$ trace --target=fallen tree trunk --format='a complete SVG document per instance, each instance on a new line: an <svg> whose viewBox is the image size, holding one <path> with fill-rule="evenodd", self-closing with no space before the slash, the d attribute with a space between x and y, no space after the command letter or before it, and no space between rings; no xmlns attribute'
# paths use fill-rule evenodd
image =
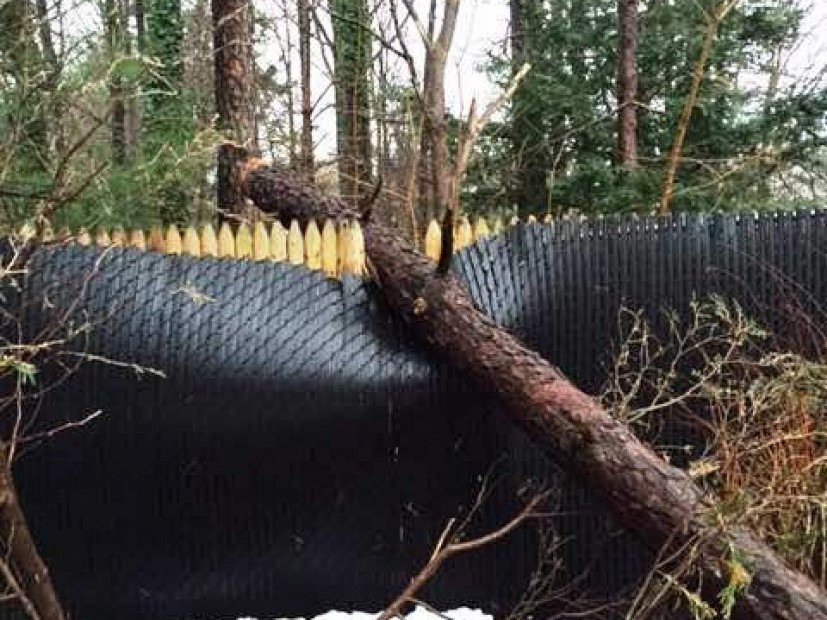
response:
<svg viewBox="0 0 827 620"><path fill-rule="evenodd" d="M789 567L764 543L745 527L720 525L714 517L715 498L707 497L685 472L669 465L635 437L628 427L611 416L594 399L577 389L550 363L520 343L476 308L459 280L449 273L439 273L432 262L405 242L398 233L370 219L363 224L366 250L372 271L392 307L440 353L498 392L508 413L565 471L600 494L623 525L637 534L651 549L687 554L690 549L698 551L709 603L714 607L719 590L732 583L731 563L734 559L748 571L750 582L736 604L734 618L827 620L827 596L814 582ZM239 170L246 195L262 209L283 218L358 218L360 214L338 199L323 195L318 189L286 171L250 159Z"/></svg>

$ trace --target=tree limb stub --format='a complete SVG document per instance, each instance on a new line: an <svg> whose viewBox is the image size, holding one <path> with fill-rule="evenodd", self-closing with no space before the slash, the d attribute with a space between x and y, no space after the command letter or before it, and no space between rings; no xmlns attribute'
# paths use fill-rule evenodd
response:
<svg viewBox="0 0 827 620"><path fill-rule="evenodd" d="M410 246L397 232L371 219L364 226L365 247L377 280L391 306L436 350L485 385L495 388L504 405L504 412L527 432L563 470L599 494L621 523L655 551L666 545L676 549L695 544L700 548L704 582L712 586L705 596L715 606L715 596L727 583L725 558L736 556L750 573L751 583L737 603L734 618L827 620L827 595L812 581L788 567L769 547L746 528L716 526L711 514L715 498L708 498L684 471L671 466L640 442L626 425L614 418L591 397L576 388L553 365L522 344L476 308L460 280L451 274L438 274L431 260ZM289 171L252 162L242 169L243 186L249 198L260 208L284 219L359 217L359 213L337 198L328 196Z"/></svg>

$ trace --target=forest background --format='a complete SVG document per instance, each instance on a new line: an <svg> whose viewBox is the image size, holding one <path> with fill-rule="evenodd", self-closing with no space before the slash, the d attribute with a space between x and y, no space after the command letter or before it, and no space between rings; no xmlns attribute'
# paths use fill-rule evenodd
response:
<svg viewBox="0 0 827 620"><path fill-rule="evenodd" d="M820 35L827 25L827 7L815 0L287 0L249 3L235 0L1 0L0 15L0 225L7 229L46 215L55 227L146 227L159 223L202 223L248 211L231 178L232 151L220 145L229 140L303 172L328 190L355 201L383 179L382 215L416 237L422 236L423 223L455 199L466 213L501 215L741 210L819 206L827 189L827 52Z"/></svg>

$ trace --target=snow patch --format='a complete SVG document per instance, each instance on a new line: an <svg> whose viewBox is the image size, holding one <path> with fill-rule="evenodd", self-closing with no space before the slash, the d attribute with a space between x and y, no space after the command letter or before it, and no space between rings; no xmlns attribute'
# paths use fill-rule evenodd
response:
<svg viewBox="0 0 827 620"><path fill-rule="evenodd" d="M405 616L405 620L443 620L447 617L453 620L493 620L493 616L485 613L481 610L463 607L436 614L421 606L417 606L414 610ZM349 612L332 610L309 619L301 618L279 618L273 620L374 620L380 613L375 613L355 611ZM238 620L258 620L250 617L243 617Z"/></svg>

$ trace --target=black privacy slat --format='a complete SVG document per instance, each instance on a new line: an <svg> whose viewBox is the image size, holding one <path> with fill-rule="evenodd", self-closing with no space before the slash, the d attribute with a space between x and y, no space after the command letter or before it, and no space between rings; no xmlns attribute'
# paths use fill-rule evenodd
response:
<svg viewBox="0 0 827 620"><path fill-rule="evenodd" d="M447 520L466 510L486 472L493 471L493 490L472 530L478 533L500 526L518 507L517 490L532 478L560 487L561 507L554 526L571 541L561 552L567 564L560 585L590 569L583 586L589 596L617 593L647 572L650 556L616 526L576 478L562 476L497 410L494 397L433 357L393 320L374 285L358 280L330 281L302 266L166 256L126 249L101 250L69 246L40 250L33 258L25 288L25 327L32 339L65 313L75 322L92 321L94 330L73 344L78 350L163 371L165 378L104 364L88 364L44 400L32 431L104 410L100 419L24 451L14 469L31 526L73 618L210 618L313 614L332 608L378 609L400 590L429 553ZM759 216L685 215L655 218L608 218L517 226L460 252L454 266L480 308L592 393L600 390L617 336L619 306L644 309L651 320L666 306L685 314L692 298L714 292L735 298L750 311L781 329L791 288L798 288L805 310L827 302L825 216L821 211ZM447 564L422 596L440 608L470 603L500 614L521 594L537 554L529 527L508 540ZM43 368L43 380L56 376L57 369Z"/></svg>

